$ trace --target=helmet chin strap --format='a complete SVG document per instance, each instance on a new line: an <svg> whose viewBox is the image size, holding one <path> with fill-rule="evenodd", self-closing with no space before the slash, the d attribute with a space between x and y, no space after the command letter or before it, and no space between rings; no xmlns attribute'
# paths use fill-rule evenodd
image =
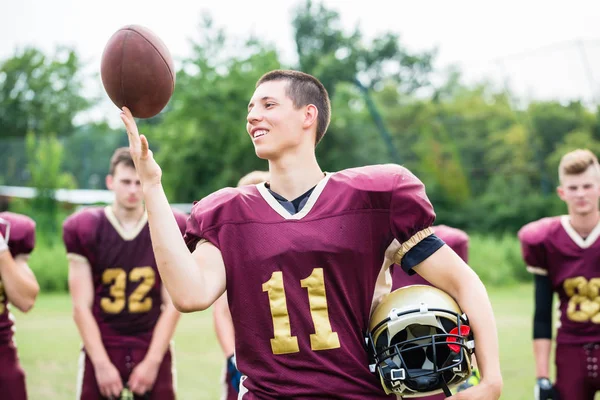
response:
<svg viewBox="0 0 600 400"><path fill-rule="evenodd" d="M442 377L442 388L446 397L451 397L452 395L452 394L446 383L444 379Z"/></svg>

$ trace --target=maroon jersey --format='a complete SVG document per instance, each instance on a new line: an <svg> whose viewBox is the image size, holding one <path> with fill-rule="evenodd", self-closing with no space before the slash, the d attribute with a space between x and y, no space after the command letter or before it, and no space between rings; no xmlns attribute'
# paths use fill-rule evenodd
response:
<svg viewBox="0 0 600 400"><path fill-rule="evenodd" d="M451 248L466 262L468 262L468 244L469 238L466 232L459 229L450 227L445 225L438 225L433 227L435 235L446 243ZM391 267L392 275L392 290L411 285L423 284L430 285L430 283L419 275L417 274L411 275L405 274L398 265L394 265Z"/></svg>
<svg viewBox="0 0 600 400"><path fill-rule="evenodd" d="M162 302L161 291L161 280L154 257L146 213L141 219L135 229L125 232L113 212L112 207L89 207L67 218L63 227L63 238L69 257L83 258L89 262L92 270L94 292L93 314L98 324L105 345L128 343L149 344L154 327L160 315ZM186 215L174 211L182 235L185 229Z"/></svg>
<svg viewBox="0 0 600 400"><path fill-rule="evenodd" d="M521 243L523 256L529 272L536 274L548 275L554 291L558 293L560 301L560 325L558 329L557 342L563 344L580 344L600 341L600 298L599 294L600 280L600 223L585 240L576 232L570 224L568 216L545 218L528 224L520 230L518 236Z"/></svg>
<svg viewBox="0 0 600 400"><path fill-rule="evenodd" d="M195 204L186 229L186 241L191 251L204 239L221 250L226 269L227 295L236 334L236 359L239 370L246 376L240 388L244 399L307 398L380 399L387 398L377 377L369 371L364 338L373 304L392 287L389 267L394 261L399 262L406 252L432 234L431 228L435 215L421 182L407 170L397 165L380 165L346 170L325 176L314 189L304 207L293 216L276 200L263 183L253 186L223 189Z"/></svg>
<svg viewBox="0 0 600 400"><path fill-rule="evenodd" d="M35 222L26 216L8 212L2 212L0 215L0 233L7 243L10 252L13 257L20 255L27 255L31 253L35 244ZM12 317L8 308L8 300L0 277L0 346L11 342L13 337L13 326Z"/></svg>

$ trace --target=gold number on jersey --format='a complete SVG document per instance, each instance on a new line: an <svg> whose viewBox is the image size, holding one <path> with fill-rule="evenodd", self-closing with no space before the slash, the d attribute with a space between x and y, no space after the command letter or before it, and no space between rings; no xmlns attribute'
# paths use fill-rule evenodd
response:
<svg viewBox="0 0 600 400"><path fill-rule="evenodd" d="M328 313L328 308L326 296L324 276L322 268L315 268L309 277L301 280L301 287L307 288L311 315L315 329L315 333L310 335L311 350L323 350L339 348L340 344L338 334L332 331Z"/></svg>
<svg viewBox="0 0 600 400"><path fill-rule="evenodd" d="M152 267L139 267L133 269L130 274L129 278L131 282L137 282L143 280L129 297L129 311L133 313L140 313L149 311L152 306L152 297L145 298L146 294L151 290L155 283L155 274Z"/></svg>
<svg viewBox="0 0 600 400"><path fill-rule="evenodd" d="M6 310L5 302L6 298L5 293L4 286L1 280L0 281L0 315L4 314L4 313Z"/></svg>
<svg viewBox="0 0 600 400"><path fill-rule="evenodd" d="M593 278L589 280L583 277L575 277L564 280L563 287L566 294L570 299L567 306L567 317L574 322L585 322L600 323L600 278Z"/></svg>
<svg viewBox="0 0 600 400"><path fill-rule="evenodd" d="M106 313L115 314L120 313L123 309L125 305L126 272L123 269L115 268L105 270L102 276L102 283L108 285L110 284L109 293L112 298L106 297L102 298L100 303L101 307Z"/></svg>
<svg viewBox="0 0 600 400"><path fill-rule="evenodd" d="M100 306L105 313L115 314L122 312L125 307L126 301L125 299L127 275L126 271L120 268L112 268L104 271L102 278L102 282L107 285L111 285L109 289L109 293L111 297L105 297L101 299ZM138 267L131 270L129 274L129 282L136 282L143 280L128 298L128 311L132 313L148 312L152 307L152 298L144 298L152 288L155 282L155 275L154 270L150 267Z"/></svg>
<svg viewBox="0 0 600 400"><path fill-rule="evenodd" d="M316 351L339 348L340 344L337 333L332 331L328 313L324 276L322 268L314 268L310 276L300 281L302 287L307 289L311 316L316 333L310 335L311 348ZM262 285L263 292L268 292L270 307L274 330L274 336L271 340L272 354L286 354L299 352L299 347L297 337L291 335L291 326L287 306L282 271L275 271L267 282Z"/></svg>
<svg viewBox="0 0 600 400"><path fill-rule="evenodd" d="M299 352L299 347L297 337L291 335L291 329L289 316L287 308L282 272L277 271L272 274L270 279L262 285L263 292L268 292L270 306L274 330L274 338L271 339L271 345L273 354L285 354Z"/></svg>

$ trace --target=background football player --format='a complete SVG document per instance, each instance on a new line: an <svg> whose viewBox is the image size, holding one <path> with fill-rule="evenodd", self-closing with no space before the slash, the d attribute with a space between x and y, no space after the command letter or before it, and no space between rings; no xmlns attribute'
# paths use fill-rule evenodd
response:
<svg viewBox="0 0 600 400"><path fill-rule="evenodd" d="M13 336L14 332L13 319L9 309L11 304L23 312L27 312L33 307L39 288L36 278L27 263L35 244L35 224L33 220L26 216L3 211L0 215L0 398L8 400L26 400L27 396L25 378L25 374L19 363L16 347Z"/></svg>
<svg viewBox="0 0 600 400"><path fill-rule="evenodd" d="M106 186L114 192L115 199L112 205L105 207L90 207L72 215L64 223L63 237L69 261L69 287L74 309L74 319L84 344L78 380L78 399L89 400L120 395L125 385L138 397L147 393L151 399L169 400L175 398L174 379L172 372L172 355L169 346L180 314L173 306L156 267L139 178L127 147L116 150L110 162L110 172L106 179ZM186 215L172 211L181 236L184 232Z"/></svg>
<svg viewBox="0 0 600 400"><path fill-rule="evenodd" d="M141 178L158 267L175 305L182 311L205 310L226 291L236 334L236 363L243 376L240 386L241 398L304 398L387 399L381 384L369 369L364 337L373 305L390 289L389 266L396 261L407 273L413 269L426 279L455 298L470 320L471 327L478 341L478 361L482 376L480 384L456 395L457 400L499 398L502 385L499 363L497 335L493 313L485 288L473 270L431 231L435 215L421 182L405 168L391 164L349 169L333 173L324 173L317 162L315 148L329 125L330 104L326 89L315 77L296 71L273 71L260 78L248 106L247 131L258 157L269 161L269 184L219 190L195 204L188 222L185 242L175 235L177 228L161 183L161 170L149 151L147 139L140 135L131 113L124 107L121 117L127 129L131 151Z"/></svg>
<svg viewBox="0 0 600 400"><path fill-rule="evenodd" d="M232 318L228 307L227 298L227 293L225 293L213 304L213 317L216 334L226 359L223 382L223 398L227 400L236 400L238 397L241 374L236 366L234 353L235 345L235 337ZM253 171L242 177L237 184L238 187L257 184L268 180L268 171Z"/></svg>
<svg viewBox="0 0 600 400"><path fill-rule="evenodd" d="M546 218L530 223L522 228L518 235L521 242L523 256L528 270L535 275L535 310L533 324L533 349L535 358L537 382L535 388L538 399L557 399L556 392L564 400L593 400L595 394L600 388L600 301L599 292L600 284L600 214L599 210L600 188L600 169L596 156L588 150L576 150L563 156L559 166L560 185L557 189L558 196L567 204L568 215ZM560 325L557 332L555 361L556 365L556 383L554 388L549 379L549 363L552 341L552 301L554 292L558 293L560 301Z"/></svg>

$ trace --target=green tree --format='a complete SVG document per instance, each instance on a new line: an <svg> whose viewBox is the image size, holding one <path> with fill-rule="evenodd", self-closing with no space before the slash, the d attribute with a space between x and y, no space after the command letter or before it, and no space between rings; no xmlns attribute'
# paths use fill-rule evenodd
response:
<svg viewBox="0 0 600 400"><path fill-rule="evenodd" d="M71 174L63 172L62 165L64 158L64 148L55 135L36 136L32 131L26 135L26 143L28 159L27 164L27 169L30 178L27 185L36 189L36 194L34 198L28 201L18 201L11 204L11 209L17 212L21 212L32 217L36 222L36 229L41 240L58 241L60 230L60 225L64 216L55 197L56 189L71 189L76 187L74 179Z"/></svg>
<svg viewBox="0 0 600 400"><path fill-rule="evenodd" d="M199 39L193 42L193 56L184 62L182 69L178 71L175 94L169 105L169 111L160 125L148 128L150 142L157 151L157 158L163 168L165 187L172 201L189 202L226 186L233 186L241 176L254 169L267 169L267 163L255 157L252 142L248 138L245 128L248 101L254 90L253 83L266 71L281 67L276 51L252 38L240 46L227 39L223 30L215 27L211 19L206 18L200 26Z"/></svg>
<svg viewBox="0 0 600 400"><path fill-rule="evenodd" d="M62 136L73 132L73 119L78 113L89 108L94 101L83 96L83 81L82 64L75 51L67 48L58 48L52 57L47 56L39 50L34 48L26 48L0 64L0 124L2 128L1 137L24 136L30 131L40 136L52 133Z"/></svg>

